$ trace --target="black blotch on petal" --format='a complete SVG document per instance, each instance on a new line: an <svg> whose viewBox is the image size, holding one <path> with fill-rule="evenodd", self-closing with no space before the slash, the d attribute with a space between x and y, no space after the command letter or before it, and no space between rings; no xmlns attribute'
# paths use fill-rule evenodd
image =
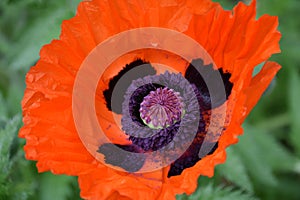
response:
<svg viewBox="0 0 300 200"><path fill-rule="evenodd" d="M202 149L201 149L204 138L201 135L201 133L198 133L193 142L185 152L184 154L171 164L170 169L168 173L168 178L179 175L183 172L184 169L192 167L200 160L205 156L199 158L199 154L200 148L202 152L204 150ZM214 143L211 143L207 146L212 146L213 144L213 148L209 150L208 149L209 152L205 155L209 155L211 154L216 150L218 146L218 142Z"/></svg>
<svg viewBox="0 0 300 200"><path fill-rule="evenodd" d="M144 77L148 75L153 75L157 72L155 70L149 62L144 61L140 59L138 59L128 64L115 76L110 80L109 84L109 88L103 92L107 107L109 110L114 112L118 114L122 114L122 103L124 100L124 96L127 89L133 80ZM118 82L126 73L126 78L122 79L122 82L116 87ZM117 98L112 98L113 92L118 95ZM131 69L136 68L135 71ZM132 70L131 72L129 71Z"/></svg>
<svg viewBox="0 0 300 200"><path fill-rule="evenodd" d="M108 143L104 143L106 144L101 145L98 150L97 152L102 153L105 157L105 162L110 165L117 166L122 168L128 172L136 172L140 170L144 164L145 160L145 156L140 148L135 145L124 145Z"/></svg>
<svg viewBox="0 0 300 200"><path fill-rule="evenodd" d="M194 59L190 64L187 69L185 73L185 77L190 83L195 85L199 92L197 92L197 96L199 103L200 107L203 111L212 109L211 94L210 96L209 91L205 79L212 83L209 88L215 88L216 90L224 87L226 96L226 100L221 92L214 95L214 103L213 101L214 108L219 106L223 104L228 98L231 92L233 85L229 80L231 76L231 74L227 72L224 72L222 68L215 70L212 64L204 65L203 60L201 59ZM219 73L223 81L215 81L218 73Z"/></svg>
<svg viewBox="0 0 300 200"><path fill-rule="evenodd" d="M213 147L207 155L210 155L214 153L218 147L218 142L216 142Z"/></svg>

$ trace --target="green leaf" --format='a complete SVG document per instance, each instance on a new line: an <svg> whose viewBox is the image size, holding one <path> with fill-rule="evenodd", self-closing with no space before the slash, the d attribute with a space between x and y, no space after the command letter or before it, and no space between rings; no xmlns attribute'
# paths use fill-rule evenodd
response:
<svg viewBox="0 0 300 200"><path fill-rule="evenodd" d="M19 145L16 135L22 118L18 115L11 120L7 121L5 128L0 130L0 200L8 200L12 199L25 200L31 195L36 187L35 181L33 178L33 171L30 167L30 162L24 159L24 154L23 150L19 148L18 143Z"/></svg>
<svg viewBox="0 0 300 200"><path fill-rule="evenodd" d="M9 110L10 117L16 114L21 112L21 101L23 97L25 86L24 80L22 79L22 75L15 73L15 75L10 77L9 83L10 83L8 87L9 87L7 94L7 107Z"/></svg>
<svg viewBox="0 0 300 200"><path fill-rule="evenodd" d="M16 133L20 124L20 116L16 116L11 120L6 123L5 128L0 130L0 190L4 191L8 190L7 182L7 178L8 176L13 163L10 160L10 152L11 146L16 135Z"/></svg>
<svg viewBox="0 0 300 200"><path fill-rule="evenodd" d="M0 32L0 53L3 52L7 52L9 49L9 42L8 42L6 37L1 33L3 32Z"/></svg>
<svg viewBox="0 0 300 200"><path fill-rule="evenodd" d="M19 69L29 67L34 64L37 60L39 56L39 51L41 47L45 44L50 42L54 38L58 38L59 28L60 21L65 18L65 12L64 8L59 8L59 9L51 11L35 21L31 26L27 28L23 34L23 36L15 47L20 49L17 55L11 56L10 57L11 62L10 65L13 69Z"/></svg>
<svg viewBox="0 0 300 200"><path fill-rule="evenodd" d="M241 190L236 190L232 187L221 187L223 186L214 187L213 184L207 184L209 185L204 185L199 187L199 188L195 193L190 196L182 195L177 197L178 200L251 200L258 199L254 197L246 193L245 193Z"/></svg>
<svg viewBox="0 0 300 200"><path fill-rule="evenodd" d="M257 141L254 135L256 134L260 134L262 133L257 130L253 130L248 126L244 126L245 130L245 134L244 135L240 137L240 142L236 145L236 149L240 156L242 160L246 165L249 172L254 179L258 182L264 185L272 186L276 186L277 184L277 180L274 174L273 173L272 168L266 160L267 159L267 155L265 154L264 149ZM271 148L269 151L273 151Z"/></svg>
<svg viewBox="0 0 300 200"><path fill-rule="evenodd" d="M300 175L296 176L293 174L282 174L279 176L280 182L278 187L276 190L279 192L274 192L276 196L273 197L273 199L277 199L281 200L282 199L295 200L299 200L300 198L300 189L299 191L300 180L299 176Z"/></svg>
<svg viewBox="0 0 300 200"><path fill-rule="evenodd" d="M71 185L70 183L72 193L68 195L69 196L65 199L68 200L83 200L80 197L80 191L77 179L76 177L72 177Z"/></svg>
<svg viewBox="0 0 300 200"><path fill-rule="evenodd" d="M36 200L32 197L35 195L36 191L39 186L37 182L36 168L31 165L34 163L24 159L24 155L23 151L19 150L17 154L14 158L13 165L11 168L9 175L9 182L7 183L8 189L8 199L15 200L13 199L24 200Z"/></svg>
<svg viewBox="0 0 300 200"><path fill-rule="evenodd" d="M39 193L40 199L47 200L54 200L52 199L59 200L64 200L69 196L71 195L72 191L70 185L74 177L62 175L57 176L50 173L50 172L48 173L44 173L39 176L41 176L41 180Z"/></svg>
<svg viewBox="0 0 300 200"><path fill-rule="evenodd" d="M5 107L6 103L6 102L3 97L1 91L0 92L0 106L1 104L0 109L0 121L3 121L6 120L6 119L8 115L8 111L6 105ZM0 130L2 126L1 124L3 123L0 122Z"/></svg>
<svg viewBox="0 0 300 200"><path fill-rule="evenodd" d="M24 30L22 30L22 34L19 39L14 45L11 49L15 51L9 52L9 64L12 69L28 68L32 65L38 60L39 56L39 52L42 46L50 42L53 38L58 38L60 31L61 22L65 19L72 17L75 13L70 9L75 7L74 2L80 2L78 0L71 3L68 1L59 1L59 3L53 3L54 5L50 6L42 12L32 21L28 24Z"/></svg>
<svg viewBox="0 0 300 200"><path fill-rule="evenodd" d="M257 145L264 156L265 162L271 167L273 171L280 172L286 172L290 171L294 169L298 161L295 156L294 156L282 145L268 132L258 129L247 127L248 132L251 128L250 134L252 133L256 143L256 147Z"/></svg>
<svg viewBox="0 0 300 200"><path fill-rule="evenodd" d="M300 76L295 69L291 68L290 70L290 74L289 93L290 111L291 130L292 128L290 135L290 141L293 146L295 149L298 156L300 157L300 109L300 105L299 101L300 97L300 88L299 90L300 84Z"/></svg>
<svg viewBox="0 0 300 200"><path fill-rule="evenodd" d="M247 171L246 166L245 168L246 163L244 164L241 159L239 155L235 150L234 147L231 147L227 149L227 158L225 163L221 165L217 166L216 170L218 170L221 175L234 184L243 190L247 191L249 193L253 193L253 187Z"/></svg>
<svg viewBox="0 0 300 200"><path fill-rule="evenodd" d="M9 88L9 84L8 84L9 82L8 71L3 69L1 69L1 62L0 65L0 78L1 76L0 83L0 92L2 96L2 98L4 98L8 92ZM5 107L5 105L4 104L0 104L3 105L0 107Z"/></svg>

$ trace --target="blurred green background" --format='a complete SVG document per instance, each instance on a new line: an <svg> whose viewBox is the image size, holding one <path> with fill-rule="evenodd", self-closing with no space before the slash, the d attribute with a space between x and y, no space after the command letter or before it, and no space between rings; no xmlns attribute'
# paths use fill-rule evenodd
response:
<svg viewBox="0 0 300 200"><path fill-rule="evenodd" d="M180 195L177 199L226 200L244 200L251 199L274 200L300 200L300 109L298 105L300 98L300 0L258 0L258 16L265 13L279 16L280 26L279 28L282 34L281 47L282 53L274 56L270 59L280 63L283 67L270 87L248 118L244 124L245 134L241 136L238 144L228 148L228 158L225 164L217 166L214 178L200 177L198 190L191 196ZM40 47L55 38L59 37L61 21L72 17L80 0L0 0L0 200L14 199L45 200L52 200L79 199L79 191L76 177L62 176L55 176L50 173L38 174L34 162L25 160L23 150L24 140L17 137L18 130L22 125L20 104L25 86L24 82L25 74L34 63L38 60ZM238 1L220 0L219 2L227 9L231 9Z"/></svg>

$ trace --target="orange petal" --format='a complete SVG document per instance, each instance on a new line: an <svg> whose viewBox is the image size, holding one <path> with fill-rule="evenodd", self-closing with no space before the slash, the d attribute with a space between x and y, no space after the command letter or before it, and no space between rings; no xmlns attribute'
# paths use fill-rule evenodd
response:
<svg viewBox="0 0 300 200"><path fill-rule="evenodd" d="M244 118L249 114L252 109L256 104L267 88L281 67L278 63L274 62L266 62L261 70L251 81L250 85L245 92L247 97L246 103L245 104L246 110L246 114Z"/></svg>

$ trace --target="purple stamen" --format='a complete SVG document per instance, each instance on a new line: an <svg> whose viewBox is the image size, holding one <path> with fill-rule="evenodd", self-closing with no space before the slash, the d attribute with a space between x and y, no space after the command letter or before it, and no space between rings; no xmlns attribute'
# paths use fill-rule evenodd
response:
<svg viewBox="0 0 300 200"><path fill-rule="evenodd" d="M183 114L184 105L182 99L179 92L176 92L172 89L166 88L159 88L154 91L151 91L148 95L144 97L143 101L140 105L140 116L142 119L149 127L158 129L159 128L164 128L169 126L180 120Z"/></svg>

